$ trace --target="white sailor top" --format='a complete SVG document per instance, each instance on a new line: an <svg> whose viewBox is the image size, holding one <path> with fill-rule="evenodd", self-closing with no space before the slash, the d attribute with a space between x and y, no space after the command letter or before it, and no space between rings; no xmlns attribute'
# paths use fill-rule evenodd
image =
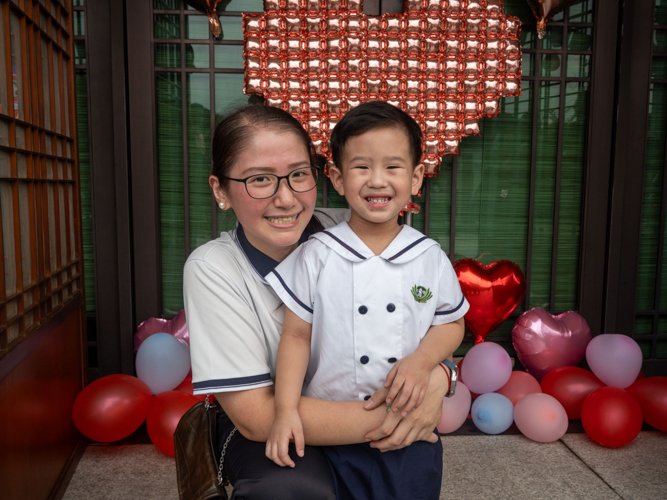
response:
<svg viewBox="0 0 667 500"><path fill-rule="evenodd" d="M381 255L376 256L351 229L345 221L332 228L315 234L265 277L287 307L305 321L312 324L311 353L303 394L312 397L337 401L366 399L382 386L393 363L414 351L431 326L449 323L463 317L469 308L449 259L437 242L406 225Z"/></svg>

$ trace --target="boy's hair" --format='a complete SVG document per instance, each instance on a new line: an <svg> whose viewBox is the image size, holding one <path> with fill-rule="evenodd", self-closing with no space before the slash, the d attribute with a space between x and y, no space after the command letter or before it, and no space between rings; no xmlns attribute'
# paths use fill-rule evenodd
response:
<svg viewBox="0 0 667 500"><path fill-rule="evenodd" d="M399 127L405 131L409 140L413 163L413 167L419 164L422 156L422 132L415 120L402 110L392 105L382 101L368 101L348 111L334 129L331 136L330 148L334 164L341 168L340 163L344 148L348 140L352 137L360 135L371 130L380 128Z"/></svg>

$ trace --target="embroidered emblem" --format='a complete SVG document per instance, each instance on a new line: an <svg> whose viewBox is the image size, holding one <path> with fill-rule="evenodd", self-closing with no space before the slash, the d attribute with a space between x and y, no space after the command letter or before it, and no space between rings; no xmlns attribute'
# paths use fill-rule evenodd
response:
<svg viewBox="0 0 667 500"><path fill-rule="evenodd" d="M426 303L432 296L430 289L420 286L415 285L411 290L411 292L415 300L420 303Z"/></svg>

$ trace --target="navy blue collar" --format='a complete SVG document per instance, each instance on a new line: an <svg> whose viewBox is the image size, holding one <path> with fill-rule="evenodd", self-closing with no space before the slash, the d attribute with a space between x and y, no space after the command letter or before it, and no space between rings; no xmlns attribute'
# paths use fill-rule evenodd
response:
<svg viewBox="0 0 667 500"><path fill-rule="evenodd" d="M243 251L250 262L255 269L262 277L266 277L279 263L254 247L248 240L240 223L237 223L236 232L237 239ZM307 240L315 231L309 224L304 231L301 236L298 243L299 245Z"/></svg>

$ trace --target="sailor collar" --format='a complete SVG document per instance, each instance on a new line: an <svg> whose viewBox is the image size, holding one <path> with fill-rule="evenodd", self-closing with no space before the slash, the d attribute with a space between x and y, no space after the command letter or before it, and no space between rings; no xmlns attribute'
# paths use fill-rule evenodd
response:
<svg viewBox="0 0 667 500"><path fill-rule="evenodd" d="M352 262L359 262L376 256L352 230L346 221L336 226L314 234L310 237L317 239L344 258ZM434 245L439 244L408 225L404 225L399 233L390 244L378 257L395 264L402 264L412 260Z"/></svg>

